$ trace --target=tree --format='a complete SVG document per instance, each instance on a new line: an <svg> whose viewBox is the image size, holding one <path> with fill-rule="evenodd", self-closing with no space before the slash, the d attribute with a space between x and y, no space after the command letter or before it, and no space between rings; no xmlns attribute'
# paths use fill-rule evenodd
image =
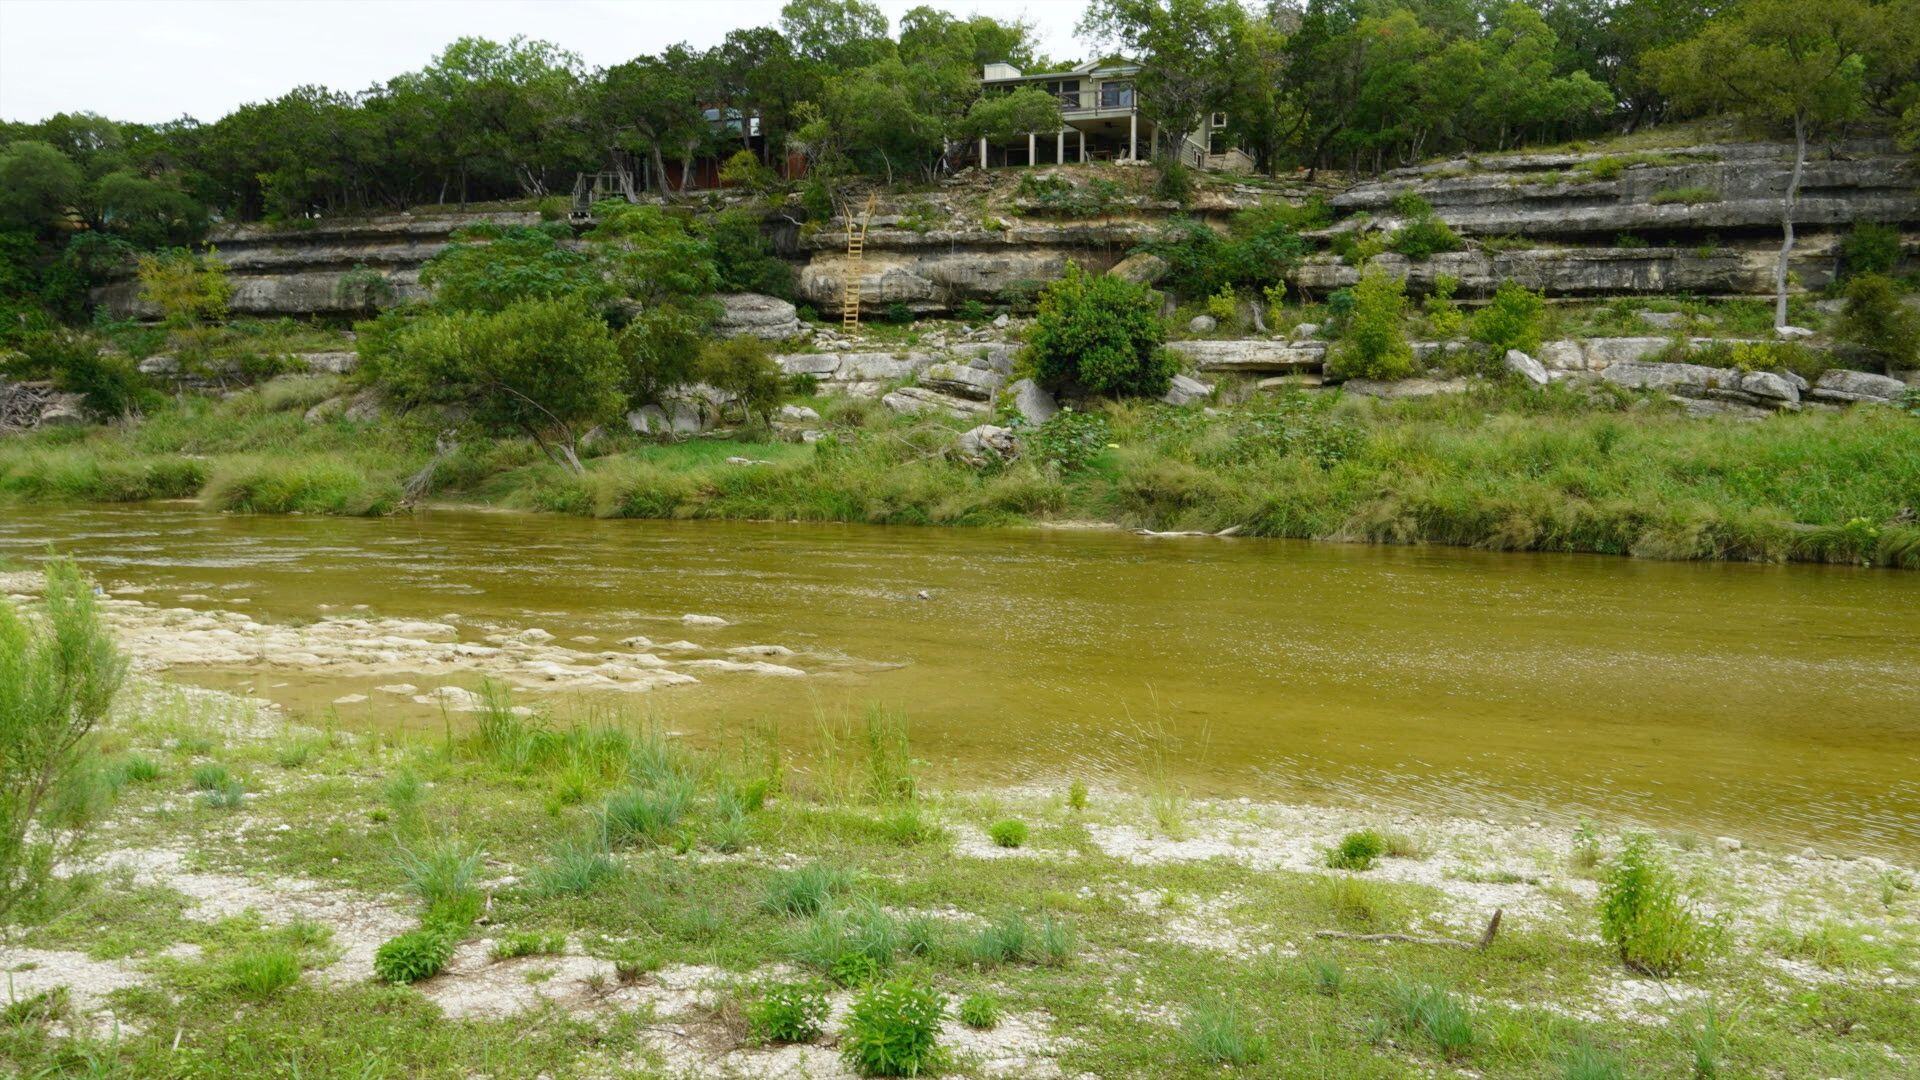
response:
<svg viewBox="0 0 1920 1080"><path fill-rule="evenodd" d="M69 211L79 199L85 182L81 171L56 148L44 142L14 141L0 148L0 228L19 230L37 236L51 235L66 219Z"/></svg>
<svg viewBox="0 0 1920 1080"><path fill-rule="evenodd" d="M1070 261L1063 277L1048 285L1039 298L1035 322L1027 337L1026 358L1033 364L1037 379L1052 388L1075 388L1096 394L1123 396L1157 396L1165 392L1177 367L1173 356L1163 347L1164 329L1158 315L1158 301L1151 289L1110 275L1089 273Z"/></svg>
<svg viewBox="0 0 1920 1080"><path fill-rule="evenodd" d="M1158 139L1177 153L1182 137L1199 131L1210 112L1225 107L1233 85L1231 53L1247 16L1236 0L1094 0L1080 23L1081 34L1109 41L1144 66L1136 81L1140 112L1154 123Z"/></svg>
<svg viewBox="0 0 1920 1080"><path fill-rule="evenodd" d="M1817 5L1798 0L1746 0L1710 21L1695 37L1658 51L1649 59L1662 89L1680 107L1697 111L1726 110L1759 127L1791 130L1795 156L1782 201L1782 241L1775 272L1775 326L1786 326L1789 260L1794 244L1794 212L1804 171L1807 141L1813 133L1859 116L1865 107L1866 52L1879 20L1865 0L1823 0Z"/></svg>
<svg viewBox="0 0 1920 1080"><path fill-rule="evenodd" d="M67 560L53 560L44 569L44 618L37 624L28 622L5 597L0 597L0 923L47 880L58 860L66 854L84 822L52 813L57 794L80 767L88 736L106 716L124 679L128 666L99 617L92 582Z"/></svg>

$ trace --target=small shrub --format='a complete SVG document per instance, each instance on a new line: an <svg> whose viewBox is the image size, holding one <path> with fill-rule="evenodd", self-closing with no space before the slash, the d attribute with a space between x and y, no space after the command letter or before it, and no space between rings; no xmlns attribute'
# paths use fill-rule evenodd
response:
<svg viewBox="0 0 1920 1080"><path fill-rule="evenodd" d="M1004 819L989 826L987 832L994 844L1003 848L1018 848L1024 845L1028 837L1028 827L1024 822L1017 819Z"/></svg>
<svg viewBox="0 0 1920 1080"><path fill-rule="evenodd" d="M395 936L380 946L374 957L374 970L377 977L386 982L401 984L417 982L439 973L451 959L455 943L455 936L443 928L423 928Z"/></svg>
<svg viewBox="0 0 1920 1080"><path fill-rule="evenodd" d="M1387 847L1386 840L1375 830L1367 829L1349 833L1327 853L1326 864L1335 869L1362 870L1370 869L1378 858L1385 854Z"/></svg>
<svg viewBox="0 0 1920 1080"><path fill-rule="evenodd" d="M959 1019L967 1026L979 1030L988 1030L997 1026L1001 1017L1001 1005L997 997L991 993L982 991L973 993L961 1001L958 1010Z"/></svg>
<svg viewBox="0 0 1920 1080"><path fill-rule="evenodd" d="M945 1005L941 995L925 983L911 979L901 979L874 985L855 998L842 1041L842 1052L856 1072L866 1076L916 1076L933 1073L942 1065L945 1055L936 1043Z"/></svg>
<svg viewBox="0 0 1920 1080"><path fill-rule="evenodd" d="M520 931L507 933L494 941L490 949L490 957L496 961L539 955L559 955L565 953L566 939L563 934Z"/></svg>
<svg viewBox="0 0 1920 1080"><path fill-rule="evenodd" d="M1507 350L1514 349L1531 354L1539 349L1543 334L1545 303L1543 294L1527 289L1510 278L1501 282L1493 299L1473 316L1470 333L1472 339L1488 346L1498 355L1504 356Z"/></svg>
<svg viewBox="0 0 1920 1080"><path fill-rule="evenodd" d="M231 961L228 968L228 978L235 993L255 1000L267 998L298 981L301 975L301 958L296 950L284 947L275 947L240 954Z"/></svg>
<svg viewBox="0 0 1920 1080"><path fill-rule="evenodd" d="M1903 303L1892 280L1879 274L1863 274L1851 279L1845 287L1845 303L1837 330L1838 338L1868 352L1889 369L1908 367L1920 361L1920 312Z"/></svg>
<svg viewBox="0 0 1920 1080"><path fill-rule="evenodd" d="M1266 1040L1256 1032L1234 1003L1216 998L1196 1006L1191 1010L1182 1025L1183 1035L1193 1054L1205 1063L1215 1065L1256 1065L1267 1057L1268 1047Z"/></svg>
<svg viewBox="0 0 1920 1080"><path fill-rule="evenodd" d="M1375 268L1364 272L1352 291L1352 313L1343 322L1340 338L1330 352L1328 367L1341 379L1361 378L1387 380L1406 378L1415 373L1414 356L1401 325L1405 296L1405 280Z"/></svg>
<svg viewBox="0 0 1920 1080"><path fill-rule="evenodd" d="M1601 935L1629 968L1659 977L1670 976L1698 962L1710 944L1712 934L1682 897L1673 874L1654 849L1652 839L1644 834L1628 837L1621 853L1604 874L1600 894Z"/></svg>
<svg viewBox="0 0 1920 1080"><path fill-rule="evenodd" d="M1399 1024L1404 1030L1426 1035L1446 1058L1462 1057L1471 1050L1477 1040L1470 1017L1452 994L1438 986L1402 984L1393 989L1392 998Z"/></svg>
<svg viewBox="0 0 1920 1080"><path fill-rule="evenodd" d="M1897 267L1901 254L1901 241L1899 229L1893 225L1861 221L1855 223L1841 244L1841 258L1844 275L1849 278L1867 274L1888 275Z"/></svg>
<svg viewBox="0 0 1920 1080"><path fill-rule="evenodd" d="M830 1005L826 989L816 983L787 983L766 986L744 1010L750 1031L757 1041L776 1043L807 1043L818 1038L829 1015Z"/></svg>
<svg viewBox="0 0 1920 1080"><path fill-rule="evenodd" d="M1088 273L1072 262L1063 277L1048 286L1041 295L1035 323L1029 332L1026 356L1040 382L1054 388L1077 386L1097 395L1156 397L1165 392L1176 370L1176 359L1163 348L1164 332L1152 290L1110 275Z"/></svg>
<svg viewBox="0 0 1920 1080"><path fill-rule="evenodd" d="M846 870L816 863L796 870L779 873L769 881L761 900L762 909L771 913L792 917L805 917L814 915L825 909L836 894L843 892L852 885L853 875Z"/></svg>

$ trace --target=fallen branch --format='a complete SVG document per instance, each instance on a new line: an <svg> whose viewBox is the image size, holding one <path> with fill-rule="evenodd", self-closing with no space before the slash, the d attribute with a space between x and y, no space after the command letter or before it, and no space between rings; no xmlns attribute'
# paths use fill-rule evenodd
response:
<svg viewBox="0 0 1920 1080"><path fill-rule="evenodd" d="M1485 950L1496 937L1502 918L1502 911L1497 908L1479 939L1473 942L1454 938L1434 937L1392 933L1361 934L1330 930L1316 931L1315 937L1324 939L1419 944L1474 950Z"/></svg>

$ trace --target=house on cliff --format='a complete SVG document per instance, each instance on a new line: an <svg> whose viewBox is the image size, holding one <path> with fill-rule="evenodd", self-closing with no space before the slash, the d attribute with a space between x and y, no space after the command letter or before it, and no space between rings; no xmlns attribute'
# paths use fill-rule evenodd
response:
<svg viewBox="0 0 1920 1080"><path fill-rule="evenodd" d="M1002 94L1033 86L1059 99L1063 126L1055 131L1026 133L1024 138L998 144L985 137L979 138L972 161L980 166L1058 164L1094 161L1142 161L1151 157L1160 143L1157 126L1140 114L1136 81L1142 67L1136 62L1109 59L1092 61L1064 71L1026 74L1007 62L985 65L981 81L982 94ZM1223 145L1226 115L1217 111L1206 118L1200 131L1182 134L1175 143L1180 160L1191 167L1219 171L1251 172L1254 162L1245 152Z"/></svg>

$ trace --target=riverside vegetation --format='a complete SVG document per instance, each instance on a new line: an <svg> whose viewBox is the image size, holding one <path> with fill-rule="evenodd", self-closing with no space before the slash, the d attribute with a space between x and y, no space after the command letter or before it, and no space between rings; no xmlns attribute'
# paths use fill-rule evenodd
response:
<svg viewBox="0 0 1920 1080"><path fill-rule="evenodd" d="M34 821L68 839L9 911L4 956L12 989L0 1026L0 1060L23 1075L145 1076L782 1075L1275 1075L1692 1076L1907 1075L1919 1045L1920 934L1911 871L1882 862L1750 851L1731 841L1633 833L1187 799L1175 789L1140 798L1071 782L1004 791L942 791L913 759L904 718L882 711L798 721L821 728L808 753L783 750L777 724L754 724L704 750L665 736L661 722L605 714L573 720L521 708L490 686L476 720L440 735L399 737L291 721L250 701L135 679L98 710L123 661L112 648L55 646L99 639L84 580L58 564L22 620L6 602L0 665L27 678L0 684L0 731L13 747L83 716L82 736L53 755L60 781L22 817L18 756L0 758L13 833ZM1490 942L1474 943L1495 908L1505 914Z"/></svg>

